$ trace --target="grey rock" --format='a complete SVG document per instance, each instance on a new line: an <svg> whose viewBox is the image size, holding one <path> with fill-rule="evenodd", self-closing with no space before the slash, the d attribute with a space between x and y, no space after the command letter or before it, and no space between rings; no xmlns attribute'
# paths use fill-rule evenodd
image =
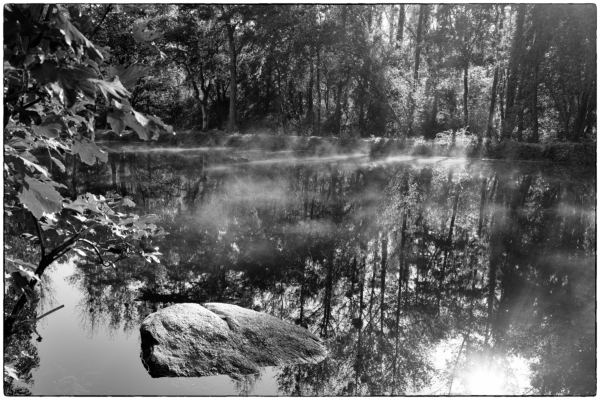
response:
<svg viewBox="0 0 600 400"><path fill-rule="evenodd" d="M179 304L168 307L150 315L143 321L140 328L142 353L142 360L151 377L190 377L225 374L230 375L242 375L258 373L260 367L310 363L317 363L326 357L326 350L321 339L301 327L291 324L269 315L233 305L218 303L208 303L203 306L196 304Z"/></svg>

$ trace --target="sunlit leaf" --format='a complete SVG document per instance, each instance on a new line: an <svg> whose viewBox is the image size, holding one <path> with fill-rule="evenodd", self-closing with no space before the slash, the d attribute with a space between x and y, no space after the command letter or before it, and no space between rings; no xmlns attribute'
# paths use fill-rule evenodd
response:
<svg viewBox="0 0 600 400"><path fill-rule="evenodd" d="M139 64L135 64L126 68L120 67L116 68L111 66L108 71L107 78L111 78L117 76L122 84L126 88L130 88L136 85L137 81L142 77L147 75L151 68L147 66Z"/></svg>
<svg viewBox="0 0 600 400"><path fill-rule="evenodd" d="M101 91L107 100L110 101L113 97L119 99L119 100L130 95L130 94L121 83L118 76L114 76L111 81L107 80L90 79Z"/></svg>
<svg viewBox="0 0 600 400"><path fill-rule="evenodd" d="M65 171L65 167L63 163L56 158L55 157L51 157L51 159L59 168L63 174Z"/></svg>
<svg viewBox="0 0 600 400"><path fill-rule="evenodd" d="M76 248L73 248L72 250L79 255L83 257L86 257L87 255L87 253L86 253L80 249Z"/></svg>
<svg viewBox="0 0 600 400"><path fill-rule="evenodd" d="M49 84L53 92L67 108L73 107L77 101L77 97L80 93L88 100L95 100L95 88L93 83L89 79L97 78L97 74L94 69L82 64L59 66L56 61L47 61L42 64L35 65L30 71L32 76L42 84Z"/></svg>
<svg viewBox="0 0 600 400"><path fill-rule="evenodd" d="M148 44L161 37L161 33L157 30L152 30L148 29L148 24L144 22L135 22L133 25L133 36L136 41L144 44Z"/></svg>
<svg viewBox="0 0 600 400"><path fill-rule="evenodd" d="M19 380L19 378L15 369L16 368L6 365L4 367L4 372L11 378L16 379L14 380Z"/></svg>
<svg viewBox="0 0 600 400"><path fill-rule="evenodd" d="M5 257L6 260L25 267L30 269L30 270L34 271L38 268L36 266L31 263L23 261L19 259L13 259L9 257Z"/></svg>
<svg viewBox="0 0 600 400"><path fill-rule="evenodd" d="M88 39L67 19L67 17L60 12L59 12L54 15L56 23L56 28L64 35L64 39L67 45L72 46L77 54L81 54L84 49L87 55L94 61L98 62L103 59L102 55Z"/></svg>
<svg viewBox="0 0 600 400"><path fill-rule="evenodd" d="M108 154L102 150L93 142L86 138L80 137L74 139L71 148L72 154L79 154L82 161L89 165L93 165L97 159L103 162L108 162Z"/></svg>
<svg viewBox="0 0 600 400"><path fill-rule="evenodd" d="M34 216L38 219L42 217L44 213L54 213L60 211L62 206L62 197L54 188L54 187L37 179L26 176L17 197L24 206L31 211Z"/></svg>

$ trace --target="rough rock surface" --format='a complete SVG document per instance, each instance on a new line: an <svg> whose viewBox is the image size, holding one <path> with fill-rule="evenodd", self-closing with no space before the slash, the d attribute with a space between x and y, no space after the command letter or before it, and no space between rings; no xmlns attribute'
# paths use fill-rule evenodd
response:
<svg viewBox="0 0 600 400"><path fill-rule="evenodd" d="M319 362L326 356L326 350L321 340L304 328L288 323L269 315L233 305L218 303L208 303L203 306L196 304L179 304L168 307L150 315L144 320L140 328L141 336L142 360L151 377L189 377L226 374L249 374L258 373L259 367Z"/></svg>

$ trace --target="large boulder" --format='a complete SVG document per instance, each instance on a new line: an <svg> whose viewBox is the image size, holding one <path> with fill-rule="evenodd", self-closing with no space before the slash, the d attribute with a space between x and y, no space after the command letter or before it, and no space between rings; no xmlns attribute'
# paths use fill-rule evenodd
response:
<svg viewBox="0 0 600 400"><path fill-rule="evenodd" d="M233 305L218 303L208 303L203 306L196 304L179 304L168 307L150 315L143 321L140 330L143 362L151 377L190 377L225 374L230 375L241 375L258 373L260 367L308 363L316 363L325 358L326 350L321 340L304 328L288 323L269 315Z"/></svg>

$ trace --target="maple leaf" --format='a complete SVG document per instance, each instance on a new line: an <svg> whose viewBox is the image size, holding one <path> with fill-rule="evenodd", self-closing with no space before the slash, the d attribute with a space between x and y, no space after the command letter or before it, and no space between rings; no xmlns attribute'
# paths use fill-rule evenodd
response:
<svg viewBox="0 0 600 400"><path fill-rule="evenodd" d="M60 211L62 207L62 196L55 190L53 186L32 177L25 176L22 186L17 196L22 204L31 211L34 216L39 219L46 213L50 214Z"/></svg>
<svg viewBox="0 0 600 400"><path fill-rule="evenodd" d="M87 56L96 62L101 61L103 58L102 54L95 47L62 13L58 12L54 16L56 27L64 37L66 44L72 47L77 54L81 54L81 50L85 49Z"/></svg>
<svg viewBox="0 0 600 400"><path fill-rule="evenodd" d="M123 66L115 67L111 66L108 70L107 77L110 78L117 76L122 84L126 88L130 88L136 85L137 81L142 77L146 76L150 70L151 67L140 64L134 64L125 69Z"/></svg>
<svg viewBox="0 0 600 400"><path fill-rule="evenodd" d="M118 76L114 76L111 81L107 80L90 79L90 81L97 85L109 103L113 97L120 100L121 98L130 96L131 94L121 83Z"/></svg>
<svg viewBox="0 0 600 400"><path fill-rule="evenodd" d="M79 154L82 161L89 165L93 165L97 159L103 162L108 162L108 154L99 148L95 143L88 139L83 137L79 137L74 139L71 148L72 154Z"/></svg>

